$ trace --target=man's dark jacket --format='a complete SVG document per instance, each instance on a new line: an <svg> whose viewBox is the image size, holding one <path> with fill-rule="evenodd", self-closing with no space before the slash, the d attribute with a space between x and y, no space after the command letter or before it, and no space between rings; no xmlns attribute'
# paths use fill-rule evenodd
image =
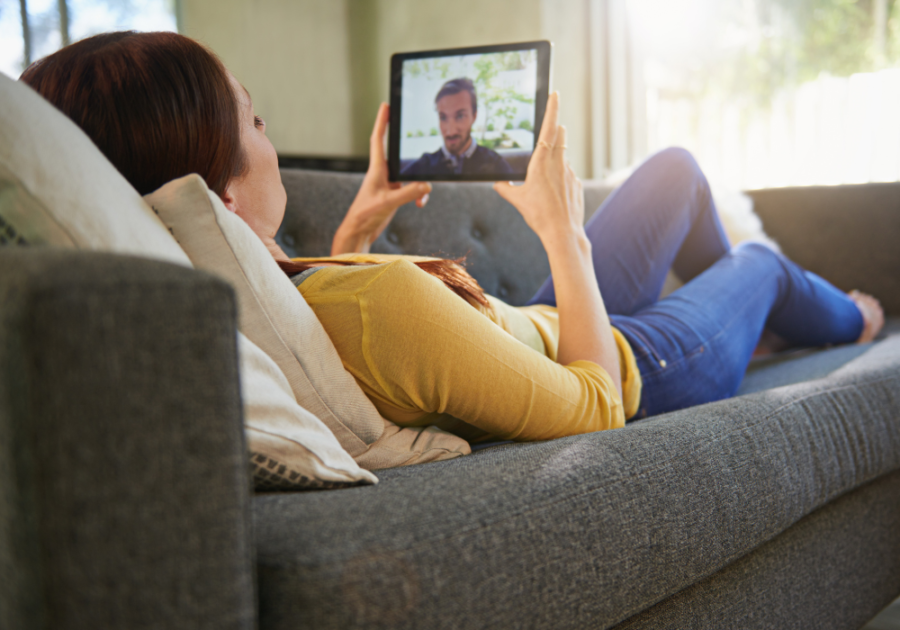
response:
<svg viewBox="0 0 900 630"><path fill-rule="evenodd" d="M512 168L498 153L479 144L470 157L462 159L462 174L490 174L509 175L513 173ZM438 149L435 153L424 153L420 158L401 171L403 175L445 175L458 174L452 162L446 158L442 150Z"/></svg>

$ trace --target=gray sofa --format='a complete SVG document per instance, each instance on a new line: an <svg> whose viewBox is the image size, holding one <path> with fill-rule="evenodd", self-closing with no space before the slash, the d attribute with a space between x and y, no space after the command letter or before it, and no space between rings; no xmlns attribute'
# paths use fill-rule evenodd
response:
<svg viewBox="0 0 900 630"><path fill-rule="evenodd" d="M205 274L125 256L5 247L0 252L0 622L3 628L477 628L859 628L900 593L900 339L896 318L876 344L790 352L753 364L736 398L631 423L624 429L539 443L495 445L454 460L378 472L380 484L339 490L256 494L249 492L237 386L234 300L227 285ZM821 189L786 189L752 193L767 230L791 257L840 285L876 293L892 318L900 317L900 183ZM385 252L468 256L471 271L488 291L514 304L525 302L549 270L539 244L515 212L484 185L436 185L427 209L403 208L374 249ZM284 170L290 208L278 238L289 253L327 255L330 238L359 183L359 176ZM596 206L609 191L588 185L588 206Z"/></svg>

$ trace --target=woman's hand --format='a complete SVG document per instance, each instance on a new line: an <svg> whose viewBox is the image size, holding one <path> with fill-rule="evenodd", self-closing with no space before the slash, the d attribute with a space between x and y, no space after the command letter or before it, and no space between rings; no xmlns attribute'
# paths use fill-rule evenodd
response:
<svg viewBox="0 0 900 630"><path fill-rule="evenodd" d="M417 206L423 207L427 201L431 186L427 181L403 186L398 182L388 182L388 169L384 151L384 138L389 118L389 106L383 102L380 107L370 139L370 159L369 166L361 187L334 237L331 252L332 256L344 253L367 253L371 245L387 226L400 206L416 199Z"/></svg>
<svg viewBox="0 0 900 630"><path fill-rule="evenodd" d="M495 183L494 187L501 196L515 206L542 241L550 263L559 318L558 362L565 365L581 359L594 362L606 370L615 385L621 399L622 391L618 350L593 267L592 246L583 229L584 207L582 185L565 159L566 129L558 124L559 93L554 93L549 97L539 140L530 161L524 185L518 186L503 182Z"/></svg>
<svg viewBox="0 0 900 630"><path fill-rule="evenodd" d="M508 182L496 182L493 188L520 212L527 223L547 246L547 240L555 240L583 232L584 206L582 185L565 158L566 140L566 129L558 124L559 95L555 92L549 97L539 138L529 164L524 184L516 186Z"/></svg>

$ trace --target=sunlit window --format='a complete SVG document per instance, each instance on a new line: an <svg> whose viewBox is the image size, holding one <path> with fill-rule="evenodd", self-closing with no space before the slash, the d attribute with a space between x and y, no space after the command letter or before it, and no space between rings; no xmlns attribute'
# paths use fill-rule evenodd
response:
<svg viewBox="0 0 900 630"><path fill-rule="evenodd" d="M17 77L29 63L55 51L64 45L95 34L111 30L176 31L176 0L0 0L0 70L10 76Z"/></svg>
<svg viewBox="0 0 900 630"><path fill-rule="evenodd" d="M678 144L692 151L713 182L736 188L900 180L900 0L627 0L639 75L646 95L646 120L642 121L648 152Z"/></svg>

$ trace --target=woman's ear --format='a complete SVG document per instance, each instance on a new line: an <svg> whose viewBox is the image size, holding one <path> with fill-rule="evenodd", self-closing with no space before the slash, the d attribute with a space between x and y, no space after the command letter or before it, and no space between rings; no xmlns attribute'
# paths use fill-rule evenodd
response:
<svg viewBox="0 0 900 630"><path fill-rule="evenodd" d="M226 188L226 189L221 197L221 199L227 210L233 213L237 214L237 204L235 199L231 192L230 188Z"/></svg>

